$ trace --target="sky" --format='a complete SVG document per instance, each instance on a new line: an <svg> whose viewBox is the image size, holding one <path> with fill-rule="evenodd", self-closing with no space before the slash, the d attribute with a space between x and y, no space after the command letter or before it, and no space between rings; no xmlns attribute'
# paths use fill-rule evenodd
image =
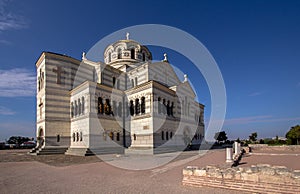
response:
<svg viewBox="0 0 300 194"><path fill-rule="evenodd" d="M135 25L146 24L160 24L175 27L189 33L201 42L209 51L214 58L222 74L226 89L227 103L226 116L222 130L226 132L230 139L247 138L251 132L258 132L258 138L284 136L291 127L300 123L300 63L300 1L257 0L233 1L154 1L61 1L29 0L25 1L5 0L0 0L0 142L14 135L35 136L36 84L36 74L35 63L42 52L47 51L64 54L81 60L82 51L87 51L102 38L118 30ZM154 59L161 60L164 52L168 52L168 58L171 63L189 75L189 79L195 88L199 101L205 105L205 122L209 122L211 110L211 96L206 82L200 72L195 70L191 62L179 53L165 48L150 46ZM134 35L129 38L134 39Z"/></svg>

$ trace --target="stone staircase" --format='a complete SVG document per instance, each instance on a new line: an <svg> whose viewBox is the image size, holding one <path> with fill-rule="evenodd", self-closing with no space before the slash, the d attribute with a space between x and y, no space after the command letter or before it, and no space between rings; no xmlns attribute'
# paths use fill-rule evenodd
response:
<svg viewBox="0 0 300 194"><path fill-rule="evenodd" d="M38 148L34 148L27 154L36 155L46 155L61 154L65 154L66 150L67 152L68 147L58 147L54 146L56 147L48 147Z"/></svg>
<svg viewBox="0 0 300 194"><path fill-rule="evenodd" d="M87 148L68 148L66 152L65 153L66 155L70 155L83 156L90 156L95 154L89 149Z"/></svg>
<svg viewBox="0 0 300 194"><path fill-rule="evenodd" d="M86 156L96 155L113 154L124 154L124 148L120 147L106 147L102 148L91 148L93 149L85 148L68 148L66 152L64 153L67 155Z"/></svg>
<svg viewBox="0 0 300 194"><path fill-rule="evenodd" d="M129 147L129 148L125 150L125 154L134 155L148 155L159 154L172 153L177 152L181 152L185 150L185 147L167 146L159 146L161 147L152 148L134 147Z"/></svg>

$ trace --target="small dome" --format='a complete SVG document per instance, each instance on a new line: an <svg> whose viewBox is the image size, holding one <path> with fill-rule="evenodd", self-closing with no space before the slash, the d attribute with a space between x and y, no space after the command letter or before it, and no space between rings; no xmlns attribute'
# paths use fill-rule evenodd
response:
<svg viewBox="0 0 300 194"><path fill-rule="evenodd" d="M129 39L129 35L127 32L126 38L128 39L124 40L120 40L110 45L105 49L104 54L104 62L107 64L112 64L122 62L129 62L134 63L147 61L152 60L152 55L148 48L133 40Z"/></svg>

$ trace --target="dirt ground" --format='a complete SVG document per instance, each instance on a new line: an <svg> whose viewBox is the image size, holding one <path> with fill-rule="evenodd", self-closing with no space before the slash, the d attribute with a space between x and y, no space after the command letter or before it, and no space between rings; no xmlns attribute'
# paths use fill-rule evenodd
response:
<svg viewBox="0 0 300 194"><path fill-rule="evenodd" d="M0 150L0 193L98 193L221 193L229 193L233 194L242 192L204 187L200 188L186 187L181 185L182 175L182 169L189 165L204 167L207 165L226 165L225 160L225 150L209 150L206 154L197 156L199 152L185 152L173 161L163 166L147 170L128 170L115 167L104 162L95 156L85 157L61 155L37 156L26 155L27 150ZM273 165L283 165L295 169L300 169L300 159L300 153L289 153L292 155L263 155L248 155L243 158L240 165L243 166L260 163L269 163Z"/></svg>

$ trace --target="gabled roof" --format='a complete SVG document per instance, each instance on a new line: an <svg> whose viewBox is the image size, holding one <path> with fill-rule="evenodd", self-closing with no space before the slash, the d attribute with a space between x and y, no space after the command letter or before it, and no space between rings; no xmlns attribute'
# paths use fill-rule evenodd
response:
<svg viewBox="0 0 300 194"><path fill-rule="evenodd" d="M172 66L167 62L154 62L156 63L151 63L153 64L149 65L149 68L159 68L156 66L159 66L163 68L164 69L166 69L172 73L170 74L169 75L169 76L175 78L176 84L174 85L178 85L180 82L181 84L181 82L174 70ZM163 83L161 84L168 85L167 83Z"/></svg>
<svg viewBox="0 0 300 194"><path fill-rule="evenodd" d="M196 93L195 92L191 86L189 82L190 81L184 81L186 82L182 82L176 86L173 86L169 88L177 92L178 92L182 89L188 90L187 91L187 93L192 94L193 98L197 97L196 96Z"/></svg>

